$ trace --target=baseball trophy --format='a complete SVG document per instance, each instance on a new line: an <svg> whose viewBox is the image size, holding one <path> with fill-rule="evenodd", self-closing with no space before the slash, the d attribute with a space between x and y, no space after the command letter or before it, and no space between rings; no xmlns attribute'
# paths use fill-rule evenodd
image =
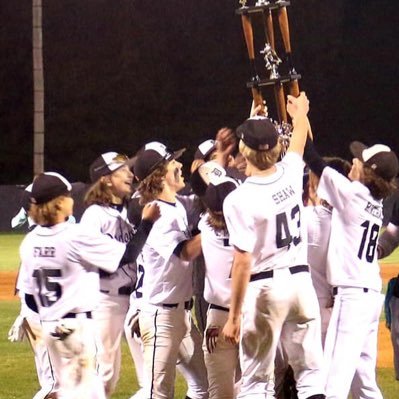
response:
<svg viewBox="0 0 399 399"><path fill-rule="evenodd" d="M273 87L278 117L280 124L287 124L287 118L285 94L285 88L287 87L289 93L295 96L299 96L299 86L298 81L301 77L296 71L293 65L290 35L287 8L290 4L290 1L280 0L257 0L255 4L251 6L247 5L247 0L239 0L241 7L236 10L236 14L240 15L242 22L244 36L249 58L251 71L251 77L246 86L251 89L253 99L256 106L260 105L264 106L262 90L266 86ZM264 36L264 42L261 49L257 52L255 49L254 31L258 20L260 20L263 26ZM284 55L284 57L279 57L276 47L276 37L274 29L274 20L277 19L278 23ZM261 69L256 66L261 55L264 62L264 68ZM281 66L287 72L281 73ZM263 70L263 75L257 72ZM260 54L259 58L255 55Z"/></svg>

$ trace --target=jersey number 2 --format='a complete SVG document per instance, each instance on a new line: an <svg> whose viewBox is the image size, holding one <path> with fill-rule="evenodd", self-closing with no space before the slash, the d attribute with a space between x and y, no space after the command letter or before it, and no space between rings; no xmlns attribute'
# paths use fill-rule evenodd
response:
<svg viewBox="0 0 399 399"><path fill-rule="evenodd" d="M284 212L276 215L276 247L278 248L289 247L293 242L293 245L297 245L301 241L300 232L300 209L298 204L289 212L289 216ZM290 228L290 221L296 221L296 225Z"/></svg>
<svg viewBox="0 0 399 399"><path fill-rule="evenodd" d="M370 221L365 222L360 225L364 229L361 242L358 253L358 259L362 259L364 253L364 249L366 248L365 255L366 261L370 263L373 262L376 249L379 230L379 226L373 223L370 229ZM367 241L367 246L365 245Z"/></svg>
<svg viewBox="0 0 399 399"><path fill-rule="evenodd" d="M39 291L39 296L42 307L49 307L59 300L62 294L62 289L61 285L57 282L51 280L54 278L61 277L61 270L57 269L35 269L32 277L36 278Z"/></svg>

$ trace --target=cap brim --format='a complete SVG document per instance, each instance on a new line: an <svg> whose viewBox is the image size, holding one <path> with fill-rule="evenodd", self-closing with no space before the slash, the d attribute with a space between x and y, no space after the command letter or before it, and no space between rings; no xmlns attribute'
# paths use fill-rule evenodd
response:
<svg viewBox="0 0 399 399"><path fill-rule="evenodd" d="M358 141L355 141L350 144L349 148L351 152L354 157L359 159L362 161L364 161L362 155L364 150L368 148L367 146L362 143Z"/></svg>
<svg viewBox="0 0 399 399"><path fill-rule="evenodd" d="M126 165L131 169L133 168L137 159L137 156L135 156L133 157L128 159L124 164L125 165Z"/></svg>
<svg viewBox="0 0 399 399"><path fill-rule="evenodd" d="M186 150L186 148L181 148L183 149L180 149L176 151L174 151L172 155L172 159L177 159L181 157L182 155Z"/></svg>

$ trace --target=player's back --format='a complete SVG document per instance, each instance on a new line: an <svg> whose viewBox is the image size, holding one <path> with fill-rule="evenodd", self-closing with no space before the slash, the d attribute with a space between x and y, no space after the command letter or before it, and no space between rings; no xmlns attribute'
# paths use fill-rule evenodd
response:
<svg viewBox="0 0 399 399"><path fill-rule="evenodd" d="M382 225L383 213L382 201L373 199L367 187L357 181L351 181L330 168L324 168L319 188L320 194L324 196L333 207L330 243L328 255L328 276L330 284L334 286L343 286L369 288L380 291L382 285L380 276L376 250L379 231Z"/></svg>
<svg viewBox="0 0 399 399"><path fill-rule="evenodd" d="M253 259L252 274L273 269L307 264L306 229L301 220L301 215L303 207L302 200L302 185L303 163L299 155L294 153L288 153L282 161L276 164L276 172L267 176L249 176L245 182L228 196L225 201L224 211L233 245L244 251L252 253Z"/></svg>
<svg viewBox="0 0 399 399"><path fill-rule="evenodd" d="M206 267L205 274L204 295L205 301L227 308L230 306L231 287L231 270L233 262L234 249L229 243L229 237L227 231L217 231L209 225L209 215L207 212L201 219L198 227L201 232L201 244Z"/></svg>
<svg viewBox="0 0 399 399"><path fill-rule="evenodd" d="M61 318L69 312L83 312L93 310L96 305L99 288L99 280L97 268L90 265L82 265L73 242L79 235L79 226L68 223L63 223L50 227L38 227L26 236L21 245L20 251L22 276L18 280L23 292L34 295L39 311L42 320L55 320Z"/></svg>

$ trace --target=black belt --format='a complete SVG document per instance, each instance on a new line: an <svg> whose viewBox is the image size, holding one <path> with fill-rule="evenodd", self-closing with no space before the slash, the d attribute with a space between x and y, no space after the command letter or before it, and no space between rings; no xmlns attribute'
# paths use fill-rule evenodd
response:
<svg viewBox="0 0 399 399"><path fill-rule="evenodd" d="M119 295L123 295L130 296L130 295L133 291L133 288L130 286L123 286L125 287L120 287L117 294ZM100 292L106 294L110 294L111 291L109 290L100 289Z"/></svg>
<svg viewBox="0 0 399 399"><path fill-rule="evenodd" d="M229 308L224 307L219 305L214 304L210 304L209 309L214 309L223 311L228 312L229 312Z"/></svg>
<svg viewBox="0 0 399 399"><path fill-rule="evenodd" d="M76 318L80 315L85 314L88 319L92 319L92 315L91 311L88 311L86 312L73 313L73 312L68 313L61 318Z"/></svg>
<svg viewBox="0 0 399 399"><path fill-rule="evenodd" d="M184 304L184 309L187 310L191 310L193 305L193 303L192 299L188 301L185 301ZM165 303L161 306L168 308L177 308L179 305L179 303Z"/></svg>
<svg viewBox="0 0 399 399"><path fill-rule="evenodd" d="M270 271L265 271L254 274L250 276L250 282L262 279L272 278L274 274L274 270L268 270ZM302 272L309 272L310 270L308 265L299 265L295 266L289 267L290 274L294 274Z"/></svg>
<svg viewBox="0 0 399 399"><path fill-rule="evenodd" d="M333 287L332 293L333 295L334 296L338 294L338 287ZM367 288L358 287L360 289L362 289L364 293L366 293L370 290ZM354 288L358 288L356 287L354 287Z"/></svg>

